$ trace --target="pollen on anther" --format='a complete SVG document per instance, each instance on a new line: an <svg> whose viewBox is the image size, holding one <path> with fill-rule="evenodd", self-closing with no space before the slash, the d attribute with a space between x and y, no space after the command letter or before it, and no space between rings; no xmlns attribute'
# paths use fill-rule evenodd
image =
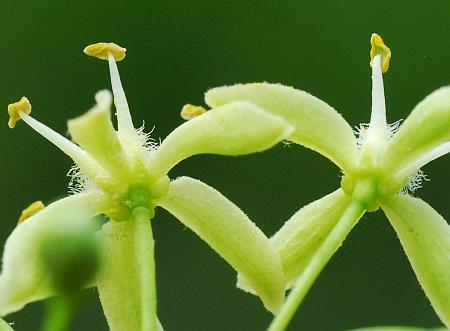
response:
<svg viewBox="0 0 450 331"><path fill-rule="evenodd" d="M381 55L381 62L382 72L384 73L388 71L390 59L391 59L391 52L389 48L385 44L382 38L378 34L374 33L371 37L370 41L371 45L370 55L371 59L370 64L372 67L374 58L377 55Z"/></svg>
<svg viewBox="0 0 450 331"><path fill-rule="evenodd" d="M22 211L21 215L18 221L18 225L19 224L23 222L27 219L40 211L44 209L45 205L41 202L43 201L35 201Z"/></svg>
<svg viewBox="0 0 450 331"><path fill-rule="evenodd" d="M83 51L87 55L99 58L99 59L108 60L108 55L110 54L114 57L115 61L120 61L124 59L126 54L126 49L114 43L109 43L102 42L93 44L86 47Z"/></svg>
<svg viewBox="0 0 450 331"><path fill-rule="evenodd" d="M8 123L9 128L14 128L16 124L21 118L20 116L20 112L22 112L26 114L30 114L31 112L32 107L27 97L22 97L19 101L8 105L8 113L10 117Z"/></svg>
<svg viewBox="0 0 450 331"><path fill-rule="evenodd" d="M183 107L180 114L183 119L185 120L189 120L201 115L206 112L206 109L200 106L190 105L192 104L187 104L183 106Z"/></svg>

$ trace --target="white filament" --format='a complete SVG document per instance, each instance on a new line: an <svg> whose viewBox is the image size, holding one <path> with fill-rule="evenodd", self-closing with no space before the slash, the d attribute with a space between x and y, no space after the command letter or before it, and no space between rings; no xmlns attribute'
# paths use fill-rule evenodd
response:
<svg viewBox="0 0 450 331"><path fill-rule="evenodd" d="M110 52L108 55L108 62L109 66L111 83L114 96L114 101L117 113L118 125L118 131L130 133L134 132L134 128L125 93L122 86L119 73L116 62L112 54Z"/></svg>
<svg viewBox="0 0 450 331"><path fill-rule="evenodd" d="M90 172L91 169L98 169L99 167L95 160L92 159L85 151L75 144L69 140L45 125L38 121L33 118L20 110L19 115L21 119L37 132L56 146L73 160L77 164L80 166L87 175L91 175Z"/></svg>
<svg viewBox="0 0 450 331"><path fill-rule="evenodd" d="M374 57L372 65L372 106L370 124L371 127L383 128L387 127L385 101L383 80L382 73L381 62L381 55L379 54Z"/></svg>

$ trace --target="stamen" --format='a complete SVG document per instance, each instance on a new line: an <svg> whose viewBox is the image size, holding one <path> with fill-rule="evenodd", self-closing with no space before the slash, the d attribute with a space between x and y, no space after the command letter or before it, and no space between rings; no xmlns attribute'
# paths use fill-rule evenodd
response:
<svg viewBox="0 0 450 331"><path fill-rule="evenodd" d="M73 160L90 178L102 177L98 174L104 172L102 168L98 164L91 156L78 146L69 140L45 125L36 120L27 114L21 111L19 112L20 118L32 128L56 146Z"/></svg>
<svg viewBox="0 0 450 331"><path fill-rule="evenodd" d="M43 201L35 201L22 211L21 215L18 221L18 224L22 223L24 221L30 217L37 213L45 208L45 205L41 202Z"/></svg>
<svg viewBox="0 0 450 331"><path fill-rule="evenodd" d="M111 83L114 97L114 102L116 109L118 125L118 132L124 131L130 133L135 131L125 93L123 89L117 65L114 58L112 54L109 54L108 59L110 74Z"/></svg>
<svg viewBox="0 0 450 331"><path fill-rule="evenodd" d="M382 72L385 73L388 71L390 59L391 59L391 52L389 48L385 45L383 40L382 39L378 34L374 33L373 33L370 40L372 48L371 49L370 54L371 60L370 64L373 68L373 61L376 55L380 54L382 58L381 62L382 68Z"/></svg>
<svg viewBox="0 0 450 331"><path fill-rule="evenodd" d="M32 107L28 99L24 96L25 97L22 97L20 101L13 103L8 105L8 113L10 117L8 123L9 128L14 128L17 122L21 119L20 115L20 111L26 114L30 114L31 112Z"/></svg>
<svg viewBox="0 0 450 331"><path fill-rule="evenodd" d="M125 53L126 49L119 46L113 43L99 43L97 44L91 45L85 48L84 51L87 55L94 56L108 61L110 73L111 82L114 98L114 103L116 108L118 123L118 129L119 133L124 132L135 135L135 131L125 93L122 86L119 73L116 62L125 58Z"/></svg>
<svg viewBox="0 0 450 331"><path fill-rule="evenodd" d="M381 37L376 34L372 34L371 41L372 47L370 52L371 60L370 64L372 68L372 106L369 130L369 134L388 139L389 137L389 133L387 128L386 113L384 89L382 73L385 73L388 69L391 56L390 50L384 43Z"/></svg>
<svg viewBox="0 0 450 331"><path fill-rule="evenodd" d="M180 114L183 119L185 120L189 120L201 115L206 112L206 109L200 106L196 106L191 104L187 104L183 106L183 107Z"/></svg>

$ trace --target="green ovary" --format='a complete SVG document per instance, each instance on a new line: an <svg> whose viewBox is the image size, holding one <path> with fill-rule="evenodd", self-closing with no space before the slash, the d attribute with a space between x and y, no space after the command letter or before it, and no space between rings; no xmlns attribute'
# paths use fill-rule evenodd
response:
<svg viewBox="0 0 450 331"><path fill-rule="evenodd" d="M406 182L402 181L401 182L390 177L383 176L381 171L372 169L370 170L359 171L352 174L347 174L342 177L341 183L341 187L345 193L361 203L367 211L372 212L379 209L381 201L399 192L402 187L406 185Z"/></svg>
<svg viewBox="0 0 450 331"><path fill-rule="evenodd" d="M130 185L121 193L117 194L108 194L110 198L110 205L106 213L106 214L111 220L118 221L125 221L130 219L131 211L139 207L143 207L149 210L151 219L154 215L154 210L156 206L155 200L165 195L168 191L170 183L168 176L165 176L155 181L146 181Z"/></svg>

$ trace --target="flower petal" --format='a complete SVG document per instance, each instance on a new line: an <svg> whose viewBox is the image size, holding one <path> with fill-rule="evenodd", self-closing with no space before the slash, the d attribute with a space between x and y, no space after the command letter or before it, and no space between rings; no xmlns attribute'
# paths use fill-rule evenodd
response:
<svg viewBox="0 0 450 331"><path fill-rule="evenodd" d="M349 205L352 200L340 188L322 198L302 208L293 215L270 240L280 255L286 280L287 289L292 288L299 276L311 260L317 250L332 230L341 216Z"/></svg>
<svg viewBox="0 0 450 331"><path fill-rule="evenodd" d="M152 161L152 168L161 176L166 174L174 166L182 160L196 154L209 153L225 155L243 155L268 149L290 134L293 130L291 126L280 117L270 114L247 102L239 102L230 104L209 111L181 125L168 136L157 150Z"/></svg>
<svg viewBox="0 0 450 331"><path fill-rule="evenodd" d="M331 107L319 99L303 91L278 84L260 83L252 84L240 84L210 89L205 96L206 103L212 107L217 107L234 101L250 101L263 109L275 114L281 116L294 126L295 130L289 139L314 150L325 156L346 172L350 171L357 163L357 148L356 141L351 126Z"/></svg>
<svg viewBox="0 0 450 331"><path fill-rule="evenodd" d="M129 173L128 168L127 160L119 139L111 121L111 116L110 109L112 98L110 91L105 90L97 93L96 96L97 105L85 114L68 122L69 131L75 142L76 142L91 155L92 155L99 164L113 175L120 178Z"/></svg>
<svg viewBox="0 0 450 331"><path fill-rule="evenodd" d="M450 86L439 88L429 95L415 107L388 145L381 164L385 164L385 169L386 173L396 173L411 163L413 163L422 156L436 147L450 140Z"/></svg>
<svg viewBox="0 0 450 331"><path fill-rule="evenodd" d="M422 200L405 195L398 195L380 204L398 235L405 252L409 259L411 264L422 287L432 304L436 312L447 327L450 327L450 227L442 216L441 216L430 206Z"/></svg>
<svg viewBox="0 0 450 331"><path fill-rule="evenodd" d="M261 298L266 308L274 312L279 308L284 299L284 280L281 263L278 256L267 238L255 224L251 222L248 218L240 209L214 189L199 181L188 177L181 177L171 183L168 194L156 203L166 209L209 244L220 255L240 273Z"/></svg>
<svg viewBox="0 0 450 331"><path fill-rule="evenodd" d="M0 331L14 331L12 327L7 322L0 318Z"/></svg>
<svg viewBox="0 0 450 331"><path fill-rule="evenodd" d="M95 193L83 193L56 201L18 225L7 239L3 255L3 265L0 277L0 317L18 310L24 307L27 303L43 299L54 294L51 282L41 262L39 254L43 238L56 228L60 228L61 224L67 225L91 218L99 213L103 206L100 196Z"/></svg>
<svg viewBox="0 0 450 331"><path fill-rule="evenodd" d="M99 234L99 239L103 244L107 253L105 266L102 273L97 278L97 285L102 305L110 330L114 331L127 330L139 331L154 330L157 324L154 312L156 301L156 293L151 293L154 288L154 244L150 221L150 214L145 208L139 207L133 212L132 219L123 222L111 221L105 224Z"/></svg>

